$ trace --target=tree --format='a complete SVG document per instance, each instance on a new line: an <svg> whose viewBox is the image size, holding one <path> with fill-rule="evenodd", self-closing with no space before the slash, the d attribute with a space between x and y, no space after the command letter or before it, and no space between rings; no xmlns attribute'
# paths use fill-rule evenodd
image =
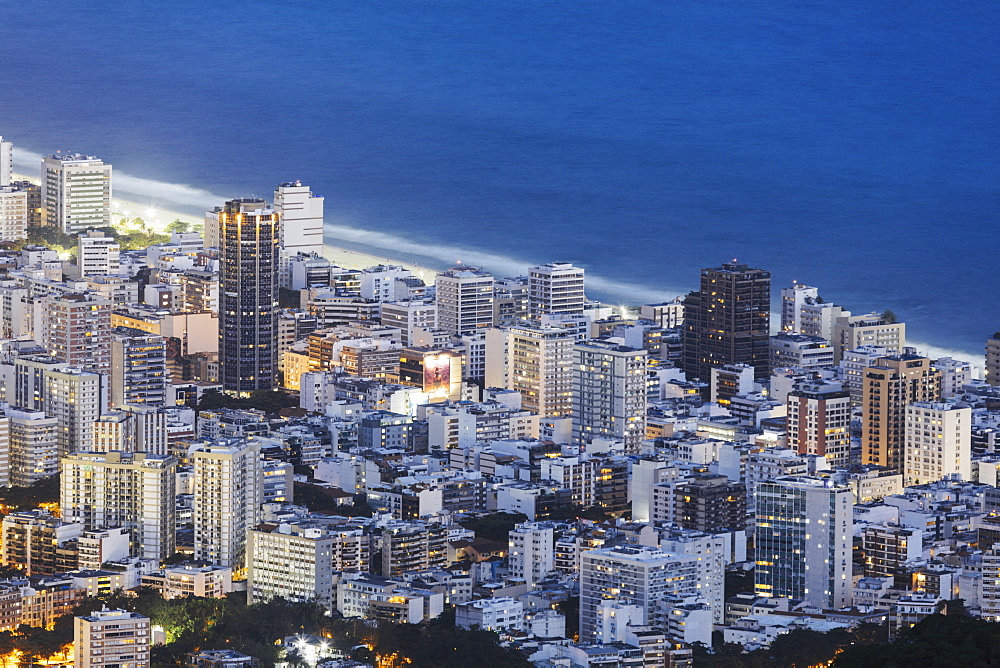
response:
<svg viewBox="0 0 1000 668"><path fill-rule="evenodd" d="M185 233L190 231L191 225L187 222L180 219L176 219L165 227L165 231L169 233Z"/></svg>
<svg viewBox="0 0 1000 668"><path fill-rule="evenodd" d="M477 537L504 543L509 541L509 533L515 526L528 520L526 515L519 513L498 512L476 517L463 517L458 520L464 527L473 531Z"/></svg>
<svg viewBox="0 0 1000 668"><path fill-rule="evenodd" d="M883 312L882 317L886 324L893 324L897 322L897 317L895 313L891 310L888 309Z"/></svg>

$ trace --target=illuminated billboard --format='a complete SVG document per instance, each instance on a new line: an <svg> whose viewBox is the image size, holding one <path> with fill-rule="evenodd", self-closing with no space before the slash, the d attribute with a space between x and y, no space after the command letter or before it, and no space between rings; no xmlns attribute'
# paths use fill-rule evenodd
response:
<svg viewBox="0 0 1000 668"><path fill-rule="evenodd" d="M451 392L451 368L453 355L445 353L438 353L425 356L423 360L424 372L424 381L423 388L425 392L432 396L448 396Z"/></svg>

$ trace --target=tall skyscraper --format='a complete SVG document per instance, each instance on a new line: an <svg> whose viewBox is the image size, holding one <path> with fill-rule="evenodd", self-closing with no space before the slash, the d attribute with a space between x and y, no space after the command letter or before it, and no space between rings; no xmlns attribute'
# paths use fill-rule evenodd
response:
<svg viewBox="0 0 1000 668"><path fill-rule="evenodd" d="M194 484L193 510L195 535L195 558L239 570L245 566L247 532L259 523L263 498L263 479L259 445L244 441L230 440L199 448L192 453Z"/></svg>
<svg viewBox="0 0 1000 668"><path fill-rule="evenodd" d="M853 511L853 495L848 487L834 487L830 481L806 476L787 476L756 484L756 550L755 591L758 596L792 598L806 601L821 608L841 608L850 604L852 587Z"/></svg>
<svg viewBox="0 0 1000 668"><path fill-rule="evenodd" d="M825 456L830 465L837 468L848 467L850 463L850 432L851 410L850 393L844 390L839 383L804 383L796 390L789 393L787 399L787 414L788 446L801 454L812 454Z"/></svg>
<svg viewBox="0 0 1000 668"><path fill-rule="evenodd" d="M112 166L95 157L78 154L54 154L43 158L41 198L45 224L59 228L63 233L72 234L93 228L111 226Z"/></svg>
<svg viewBox="0 0 1000 668"><path fill-rule="evenodd" d="M300 181L279 184L274 193L274 209L279 215L281 222L279 234L281 247L288 254L293 255L300 252L322 254L324 245L323 226L324 197L313 194L308 186L303 186Z"/></svg>
<svg viewBox="0 0 1000 668"><path fill-rule="evenodd" d="M637 452L640 444L645 437L647 402L647 381L648 351L599 340L591 340L575 344L574 349L572 410L574 440L585 444L599 438L623 442L626 452Z"/></svg>
<svg viewBox="0 0 1000 668"><path fill-rule="evenodd" d="M598 618L602 601L616 600L623 604L638 606L644 612L642 625L651 624L659 601L668 597L692 596L697 594L698 576L697 557L669 553L653 547L620 546L582 552L580 556L580 617L579 636L581 644L598 640Z"/></svg>
<svg viewBox="0 0 1000 668"><path fill-rule="evenodd" d="M706 268L701 271L700 291L689 293L684 301L683 345L682 368L688 376L708 382L712 368L726 364L743 363L754 366L756 379L764 379L769 375L770 272L733 261L716 268Z"/></svg>
<svg viewBox="0 0 1000 668"><path fill-rule="evenodd" d="M555 262L532 267L529 271L529 315L537 320L542 314L570 315L578 315L583 313L585 300L584 287L584 270L566 262Z"/></svg>
<svg viewBox="0 0 1000 668"><path fill-rule="evenodd" d="M906 408L910 403L939 401L940 396L940 373L931 367L931 359L911 354L882 357L863 371L862 412L862 464L878 464L898 473L903 473L905 437Z"/></svg>
<svg viewBox="0 0 1000 668"><path fill-rule="evenodd" d="M114 452L78 452L61 459L60 506L66 521L81 522L87 530L123 527L129 530L133 554L160 561L174 555L176 545L175 495L177 459L171 456L140 453Z"/></svg>
<svg viewBox="0 0 1000 668"><path fill-rule="evenodd" d="M494 325L494 310L493 305L494 279L492 275L478 268L459 266L437 276L436 281L437 327L452 334L463 335L480 332Z"/></svg>
<svg viewBox="0 0 1000 668"><path fill-rule="evenodd" d="M229 201L218 214L221 253L219 351L220 373L224 391L239 396L249 396L252 391L273 389L277 383L278 366L277 343L279 232L279 215L261 199L237 199Z"/></svg>
<svg viewBox="0 0 1000 668"><path fill-rule="evenodd" d="M56 418L58 422L57 442L60 457L79 451L91 449L93 441L93 426L107 408L106 376L72 367L67 367L61 370L45 371L45 414Z"/></svg>

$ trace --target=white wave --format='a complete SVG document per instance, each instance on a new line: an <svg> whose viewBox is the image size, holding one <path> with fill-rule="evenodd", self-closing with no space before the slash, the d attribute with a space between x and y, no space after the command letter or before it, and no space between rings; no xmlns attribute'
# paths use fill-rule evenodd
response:
<svg viewBox="0 0 1000 668"><path fill-rule="evenodd" d="M930 344L907 340L906 345L915 348L919 354L924 355L932 359L938 359L944 357L949 357L956 360L970 363L974 369L974 375L978 378L982 378L985 364L985 352L981 352L975 353L962 350L941 347Z"/></svg>
<svg viewBox="0 0 1000 668"><path fill-rule="evenodd" d="M213 194L203 189L189 185L165 182L135 176L116 170L113 177L113 187L115 192L121 192L148 197L159 202L187 208L210 209L227 199ZM15 148L13 156L13 161L17 170L30 174L38 174L43 155Z"/></svg>
<svg viewBox="0 0 1000 668"><path fill-rule="evenodd" d="M502 276L512 276L523 275L529 267L538 263L467 247L445 244L420 244L403 237L357 227L341 225L332 225L328 223L325 227L326 237L336 247L338 240L383 249L389 252L395 251L439 261L448 266L459 264L481 267ZM588 273L586 279L588 290L633 302L652 303L666 300L682 293L678 290L665 288L661 290L642 285L619 281Z"/></svg>

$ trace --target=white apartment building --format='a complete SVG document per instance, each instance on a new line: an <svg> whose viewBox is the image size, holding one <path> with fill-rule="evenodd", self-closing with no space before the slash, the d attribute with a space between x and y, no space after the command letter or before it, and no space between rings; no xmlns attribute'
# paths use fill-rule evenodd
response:
<svg viewBox="0 0 1000 668"><path fill-rule="evenodd" d="M125 452L141 452L153 454L167 454L168 446L166 415L165 410L144 406L124 405L121 410L112 410L102 415L93 425L93 437L92 450L98 452L120 451Z"/></svg>
<svg viewBox="0 0 1000 668"><path fill-rule="evenodd" d="M524 579L530 590L555 568L554 537L555 531L554 524L543 522L523 522L509 532L509 543L508 560L511 577Z"/></svg>
<svg viewBox="0 0 1000 668"><path fill-rule="evenodd" d="M852 595L853 495L848 487L836 487L828 480L804 476L776 478L756 485L756 542L755 592L758 596L801 599L821 608L841 608L850 604Z"/></svg>
<svg viewBox="0 0 1000 668"><path fill-rule="evenodd" d="M59 455L64 456L74 452L93 449L93 425L106 410L106 376L72 367L68 367L61 370L46 370L44 377L45 404L44 409L46 414L57 419L58 425L57 437Z"/></svg>
<svg viewBox="0 0 1000 668"><path fill-rule="evenodd" d="M261 469L260 445L253 443L229 438L194 450L191 454L194 478L193 512L195 535L195 558L239 570L245 568L246 542L248 531L259 523L263 498L263 483Z"/></svg>
<svg viewBox="0 0 1000 668"><path fill-rule="evenodd" d="M5 420L8 427L8 485L27 487L58 472L58 420L54 417L49 417L41 411L8 408Z"/></svg>
<svg viewBox="0 0 1000 668"><path fill-rule="evenodd" d="M151 639L150 619L140 614L123 610L109 610L105 609L86 616L74 618L74 668L149 668Z"/></svg>
<svg viewBox="0 0 1000 668"><path fill-rule="evenodd" d="M0 183L0 241L11 241L26 238L28 224L28 193L20 188Z"/></svg>
<svg viewBox="0 0 1000 668"><path fill-rule="evenodd" d="M574 345L572 412L574 441L587 445L597 438L623 442L625 452L636 452L645 438L647 406L647 371L649 354L647 350L632 348L598 340L592 340Z"/></svg>
<svg viewBox="0 0 1000 668"><path fill-rule="evenodd" d="M1000 544L994 544L994 546L983 553L982 560L981 612L984 620L996 622L1000 620Z"/></svg>
<svg viewBox="0 0 1000 668"><path fill-rule="evenodd" d="M398 328L401 333L401 342L404 347L410 346L412 342L411 333L418 329L432 330L437 328L437 305L433 300L417 299L408 299L400 301L386 302L381 303L381 322L383 326Z"/></svg>
<svg viewBox="0 0 1000 668"><path fill-rule="evenodd" d="M120 245L112 238L97 230L88 230L78 234L78 252L76 273L78 277L101 275L116 275L120 273Z"/></svg>
<svg viewBox="0 0 1000 668"><path fill-rule="evenodd" d="M945 357L932 361L931 367L939 371L941 380L941 398L948 398L954 397L962 393L963 386L973 381L973 367L971 363L958 360L948 357Z"/></svg>
<svg viewBox="0 0 1000 668"><path fill-rule="evenodd" d="M465 629L471 629L475 627L484 630L502 633L510 631L523 631L526 623L523 603L516 599L508 597L496 597L476 600L456 606L455 627Z"/></svg>
<svg viewBox="0 0 1000 668"><path fill-rule="evenodd" d="M77 452L61 459L60 504L64 519L82 523L87 530L95 530L121 527L130 531L133 554L156 560L166 559L174 554L176 545L176 458L166 455L114 452Z"/></svg>
<svg viewBox="0 0 1000 668"><path fill-rule="evenodd" d="M971 481L971 443L972 409L965 405L934 402L917 402L906 406L904 448L904 485L914 485L937 481L952 474L959 474L963 481Z"/></svg>
<svg viewBox="0 0 1000 668"><path fill-rule="evenodd" d="M616 598L623 603L639 606L644 614L643 625L650 623L659 601L668 597L697 595L698 560L692 556L672 554L652 547L621 546L584 551L580 556L580 642L597 642L598 616L601 602Z"/></svg>
<svg viewBox="0 0 1000 668"><path fill-rule="evenodd" d="M520 392L522 399L522 408L545 417L571 416L573 408L573 347L577 339L571 331L549 327L516 326L505 330L493 329L486 331L486 386L504 388Z"/></svg>
<svg viewBox="0 0 1000 668"><path fill-rule="evenodd" d="M78 561L80 570L99 570L105 562L128 559L131 553L130 531L124 527L113 527L115 528L89 530L82 533L78 540L79 556Z"/></svg>
<svg viewBox="0 0 1000 668"><path fill-rule="evenodd" d="M554 262L540 265L529 269L528 284L529 316L537 320L544 314L578 315L583 313L585 300L584 287L584 270L566 262Z"/></svg>
<svg viewBox="0 0 1000 668"><path fill-rule="evenodd" d="M792 286L781 290L781 333L804 333L801 314L804 305L813 302L819 298L819 289L794 282Z"/></svg>
<svg viewBox="0 0 1000 668"><path fill-rule="evenodd" d="M360 296L367 299L373 299L380 302L388 302L403 299L409 296L409 290L403 281L414 277L411 271L401 266L391 265L376 265L362 270L360 274ZM397 286L402 286L402 289L397 292Z"/></svg>
<svg viewBox="0 0 1000 668"><path fill-rule="evenodd" d="M274 192L274 209L278 212L280 219L279 237L281 246L286 251L322 254L324 245L324 197L313 194L309 186L303 186L300 181L281 183Z"/></svg>
<svg viewBox="0 0 1000 668"><path fill-rule="evenodd" d="M725 613L725 570L727 565L736 559L731 559L731 533L704 533L692 532L682 532L660 541L660 548L665 551L690 556L696 559L697 573L696 596L711 608L711 620L718 624L724 623ZM744 536L743 544L745 548L745 533L738 532Z"/></svg>
<svg viewBox="0 0 1000 668"><path fill-rule="evenodd" d="M845 351L854 350L863 346L880 346L888 349L892 355L902 353L905 345L905 323L897 322L888 322L880 312L861 315L843 315L837 318L834 327L833 343L834 347L834 363L840 363Z"/></svg>
<svg viewBox="0 0 1000 668"><path fill-rule="evenodd" d="M828 340L817 337L800 334L782 333L769 338L771 368L796 367L806 369L829 367L833 365L833 348Z"/></svg>
<svg viewBox="0 0 1000 668"><path fill-rule="evenodd" d="M437 307L437 327L451 334L458 335L471 334L492 327L494 323L493 294L494 290L494 276L478 268L460 266L438 275L435 281L435 296Z"/></svg>
<svg viewBox="0 0 1000 668"><path fill-rule="evenodd" d="M55 154L42 158L41 201L45 225L57 227L64 233L71 234L90 228L111 226L112 166L95 157L78 154Z"/></svg>
<svg viewBox="0 0 1000 668"><path fill-rule="evenodd" d="M336 537L320 527L281 523L276 526L269 524L262 524L249 532L247 543L247 583L248 603L263 602L279 596L292 601L315 601L326 609L332 609L335 601L332 554ZM294 568L289 568L289 564L295 564Z"/></svg>

